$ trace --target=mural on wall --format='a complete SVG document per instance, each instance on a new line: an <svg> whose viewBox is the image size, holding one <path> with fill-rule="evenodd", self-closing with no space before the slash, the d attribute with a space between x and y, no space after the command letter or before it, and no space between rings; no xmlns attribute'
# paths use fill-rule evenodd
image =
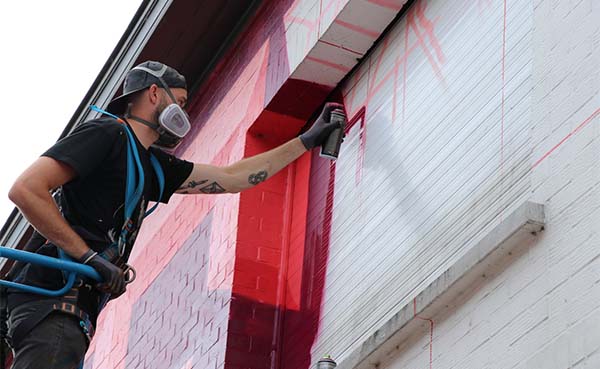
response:
<svg viewBox="0 0 600 369"><path fill-rule="evenodd" d="M328 255L317 339L312 349L313 357L328 354L342 358L401 306L410 304L413 296L468 247L502 218L503 213L523 199L529 191L530 156L528 98L531 88L531 50L532 8L526 0L511 4L464 1L450 4L442 1L415 1L402 20L395 25L341 87L345 103L351 117L365 116L350 127L338 161L328 174L316 169L310 174L331 182L331 208L326 211L332 233L327 238ZM434 325L425 317L417 317L424 321L424 332Z"/></svg>

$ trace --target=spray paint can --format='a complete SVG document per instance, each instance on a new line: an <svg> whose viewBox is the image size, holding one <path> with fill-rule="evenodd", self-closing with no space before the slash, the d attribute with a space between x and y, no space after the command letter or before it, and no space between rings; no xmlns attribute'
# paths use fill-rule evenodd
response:
<svg viewBox="0 0 600 369"><path fill-rule="evenodd" d="M327 355L318 361L317 365L317 369L332 369L336 368L337 365L335 361L331 359L331 355Z"/></svg>
<svg viewBox="0 0 600 369"><path fill-rule="evenodd" d="M331 160L336 160L338 157L340 148L344 134L346 123L346 117L342 109L336 109L331 112L330 117L330 124L338 123L340 127L333 130L330 134L328 138L321 148L320 156L327 158Z"/></svg>

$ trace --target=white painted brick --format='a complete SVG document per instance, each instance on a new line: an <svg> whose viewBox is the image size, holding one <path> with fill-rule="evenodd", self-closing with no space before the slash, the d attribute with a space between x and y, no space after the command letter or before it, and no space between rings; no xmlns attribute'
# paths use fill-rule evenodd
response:
<svg viewBox="0 0 600 369"><path fill-rule="evenodd" d="M504 167L500 169L501 80L502 2L495 2L478 15L475 6L448 6L448 2L429 0L425 14L430 18L439 17L436 26L447 61L439 65L445 81L439 81L423 49L410 56L407 66L406 102L402 94L403 64L399 68L397 85L389 81L374 95L367 108L367 147L362 181L357 186L355 177L359 146L358 128L350 132L337 167L333 225L320 332L312 356L329 353L340 359L398 306L408 302L444 264L454 260L466 246L501 219L501 210L523 198L533 198L548 206L547 230L501 271L467 295L458 297L452 306L434 316L434 368L508 368L525 369L600 368L600 328L600 237L596 229L600 221L600 116L572 136L568 136L600 106L600 7L597 1L517 0L508 2L504 135ZM427 325L423 325L380 365L385 368L426 368L429 361ZM369 84L382 78L373 71L383 48L381 44L342 88L353 112L368 98ZM385 37L391 38L379 70L385 73L393 68L395 57L403 49L405 19ZM534 169L530 166L566 137L570 138ZM405 106L406 120L399 119ZM417 42L411 32L409 42Z"/></svg>

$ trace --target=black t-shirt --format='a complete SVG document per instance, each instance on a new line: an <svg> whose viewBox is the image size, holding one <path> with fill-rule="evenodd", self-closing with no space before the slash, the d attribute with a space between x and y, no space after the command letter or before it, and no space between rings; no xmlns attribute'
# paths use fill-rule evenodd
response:
<svg viewBox="0 0 600 369"><path fill-rule="evenodd" d="M48 150L43 155L68 164L76 171L77 177L72 181L64 185L59 197L59 205L65 218L71 225L90 233L82 237L91 241L112 241L120 231L123 223L127 166L127 137L124 126L113 118L103 118L82 124L68 136L57 143ZM137 148L145 175L143 196L131 219L139 223L140 214L146 210L148 201L159 201L159 187L156 174L150 163L150 152L157 158L164 172L165 180L165 188L160 202L167 203L171 196L189 175L193 167L192 163L177 158L153 147L147 151L136 138Z"/></svg>
<svg viewBox="0 0 600 369"><path fill-rule="evenodd" d="M63 186L57 198L58 204L66 220L94 251L101 252L117 238L123 224L127 167L127 152L128 138L123 125L112 118L101 118L84 123L78 127L68 136L59 141L42 155L68 164L77 174L76 178ZM190 175L193 167L192 163L178 158L153 147L147 151L135 137L136 145L144 172L144 191L131 219L134 223L133 231L128 235L128 244L133 244L149 201L167 203L172 195ZM64 284L61 272L29 264L17 275L20 282L45 288L56 289L61 288ZM158 180L150 161L150 152L157 158L164 172L165 184L163 193L160 199ZM55 245L47 244L40 247L37 252L46 255L57 256ZM30 300L41 298L37 296L20 296L19 300ZM89 311L91 307L87 306L84 310L95 316L95 311Z"/></svg>

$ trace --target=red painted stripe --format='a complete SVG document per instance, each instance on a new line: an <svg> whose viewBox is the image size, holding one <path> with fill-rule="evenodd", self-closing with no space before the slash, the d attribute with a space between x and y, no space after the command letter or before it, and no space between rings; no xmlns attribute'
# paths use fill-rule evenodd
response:
<svg viewBox="0 0 600 369"><path fill-rule="evenodd" d="M371 99L371 98L374 94L374 89L378 73L385 53L388 48L389 41L390 37L387 37L384 41L381 52L376 61L376 65L373 74L374 75L370 78L367 90L368 90L368 98Z"/></svg>
<svg viewBox="0 0 600 369"><path fill-rule="evenodd" d="M418 40L418 42L421 46L425 55L434 71L437 78L443 83L446 83L441 70L429 49L414 19L414 12L409 12L408 17L409 24L411 29L412 29Z"/></svg>
<svg viewBox="0 0 600 369"><path fill-rule="evenodd" d="M599 108L571 132L552 148L533 164L532 169L534 169L542 162L546 159L557 149L562 145L569 139L581 130L595 118L600 114L600 108Z"/></svg>
<svg viewBox="0 0 600 369"><path fill-rule="evenodd" d="M404 5L404 4L401 5L391 1L381 0L367 0L367 2L383 7L396 11L400 11Z"/></svg>
<svg viewBox="0 0 600 369"><path fill-rule="evenodd" d="M337 19L333 22L341 26L362 34L370 37L374 39L378 38L380 34L380 32L373 31L360 26L356 25Z"/></svg>
<svg viewBox="0 0 600 369"><path fill-rule="evenodd" d="M340 65L326 60L309 56L307 56L306 59L327 66L341 71L346 73L350 72L351 68Z"/></svg>
<svg viewBox="0 0 600 369"><path fill-rule="evenodd" d="M359 155L357 163L355 181L356 186L361 183L364 165L364 161L366 146L366 107L362 106L356 113L348 122L345 129L345 135L360 121L359 134Z"/></svg>
<svg viewBox="0 0 600 369"><path fill-rule="evenodd" d="M433 21L429 20L425 15L427 3L423 2L418 2L416 6L415 12L420 25L423 29L429 40L436 54L438 59L441 64L445 63L445 56L442 50L441 45L438 39L435 35L434 31L434 27L435 23L439 20L439 16Z"/></svg>

